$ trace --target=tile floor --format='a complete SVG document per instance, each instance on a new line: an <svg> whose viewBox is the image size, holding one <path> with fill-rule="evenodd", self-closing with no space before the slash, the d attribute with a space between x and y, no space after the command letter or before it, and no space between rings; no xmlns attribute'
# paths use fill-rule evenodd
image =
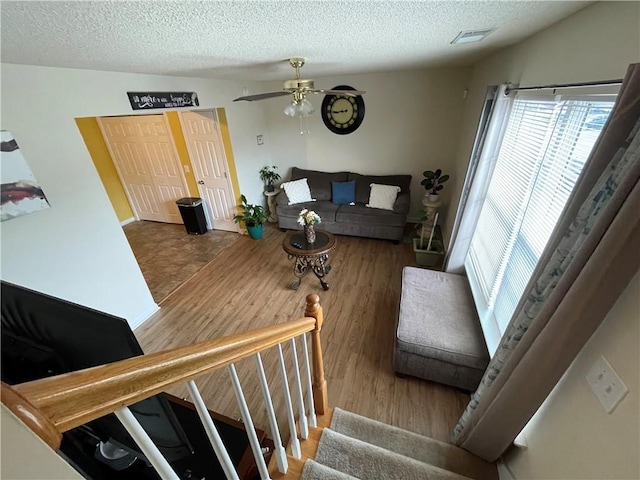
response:
<svg viewBox="0 0 640 480"><path fill-rule="evenodd" d="M233 243L241 236L237 233L218 230L212 230L203 235L191 235L187 233L183 225L146 221L139 221L126 225L123 229L155 301L160 303L179 286L194 275L202 268L214 259L220 252Z"/></svg>

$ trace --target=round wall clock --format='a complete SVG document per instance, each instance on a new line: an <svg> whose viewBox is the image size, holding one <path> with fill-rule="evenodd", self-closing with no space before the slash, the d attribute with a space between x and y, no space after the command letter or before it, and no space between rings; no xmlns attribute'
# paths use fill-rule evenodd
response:
<svg viewBox="0 0 640 480"><path fill-rule="evenodd" d="M332 95L326 95L322 103L321 115L324 123L329 130L337 134L349 134L355 131L361 124L364 118L365 112L365 105L362 96ZM355 90L352 86L340 85L333 88L332 90Z"/></svg>

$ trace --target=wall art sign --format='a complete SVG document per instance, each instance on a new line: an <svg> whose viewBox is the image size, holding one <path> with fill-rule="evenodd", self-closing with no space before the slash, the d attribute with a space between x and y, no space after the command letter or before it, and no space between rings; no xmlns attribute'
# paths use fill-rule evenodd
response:
<svg viewBox="0 0 640 480"><path fill-rule="evenodd" d="M0 221L5 221L51 207L50 206L45 195L23 156L16 141L11 133L7 131L0 131L0 194L1 198L0 209Z"/></svg>
<svg viewBox="0 0 640 480"><path fill-rule="evenodd" d="M199 106L198 96L196 92L127 92L127 94L133 110L142 110L164 108L194 107Z"/></svg>

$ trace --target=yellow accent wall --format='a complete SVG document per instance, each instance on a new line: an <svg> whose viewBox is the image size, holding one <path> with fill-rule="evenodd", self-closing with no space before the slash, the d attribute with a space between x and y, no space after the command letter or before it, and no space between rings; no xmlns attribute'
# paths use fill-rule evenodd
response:
<svg viewBox="0 0 640 480"><path fill-rule="evenodd" d="M169 125L181 166L182 165L190 196L195 197L199 197L199 193L192 165L187 148L182 129L178 112L174 111L165 112L165 114ZM184 167L188 167L188 173Z"/></svg>
<svg viewBox="0 0 640 480"><path fill-rule="evenodd" d="M229 173L234 195L235 195L236 204L241 204L240 196L241 196L237 172L233 152L225 108L217 108L216 111L220 126L221 134L228 166L229 168Z"/></svg>
<svg viewBox="0 0 640 480"><path fill-rule="evenodd" d="M117 216L120 222L133 218L134 214L120 180L105 142L96 117L87 117L83 118L76 118L75 121L95 166Z"/></svg>

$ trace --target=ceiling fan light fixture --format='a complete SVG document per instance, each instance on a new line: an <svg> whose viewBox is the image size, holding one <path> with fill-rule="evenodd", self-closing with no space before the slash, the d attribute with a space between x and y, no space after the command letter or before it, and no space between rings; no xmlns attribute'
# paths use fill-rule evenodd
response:
<svg viewBox="0 0 640 480"><path fill-rule="evenodd" d="M311 102L305 98L298 101L294 100L284 108L284 114L293 117L297 116L301 117L305 117L309 116L315 112L315 108Z"/></svg>
<svg viewBox="0 0 640 480"><path fill-rule="evenodd" d="M454 39L450 44L462 44L478 42L483 40L491 33L496 29L487 29L485 30L465 31L461 31Z"/></svg>

